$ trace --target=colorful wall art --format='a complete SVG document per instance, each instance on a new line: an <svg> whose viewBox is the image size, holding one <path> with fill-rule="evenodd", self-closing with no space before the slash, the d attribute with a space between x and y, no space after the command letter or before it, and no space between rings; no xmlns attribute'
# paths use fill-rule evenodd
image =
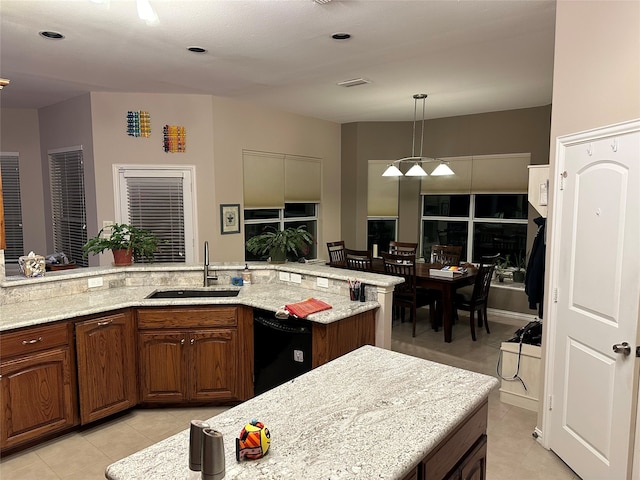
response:
<svg viewBox="0 0 640 480"><path fill-rule="evenodd" d="M163 128L163 146L165 152L171 153L186 152L186 132L184 126L177 126L165 125Z"/></svg>
<svg viewBox="0 0 640 480"><path fill-rule="evenodd" d="M127 111L127 135L135 137L150 137L151 131L149 112L143 111Z"/></svg>

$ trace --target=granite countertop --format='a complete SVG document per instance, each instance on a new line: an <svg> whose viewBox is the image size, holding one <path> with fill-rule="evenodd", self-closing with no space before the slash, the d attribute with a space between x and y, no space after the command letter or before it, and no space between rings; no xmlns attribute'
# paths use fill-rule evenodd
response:
<svg viewBox="0 0 640 480"><path fill-rule="evenodd" d="M225 479L244 480L278 480L401 479L444 439L446 435L482 404L498 383L495 378L371 346L365 346L339 358L210 419L204 419L224 436L226 472ZM106 478L114 480L200 479L200 473L188 469L189 424L183 431L110 465L106 471ZM254 418L262 421L272 434L269 453L263 459L235 462L235 440L243 426Z"/></svg>
<svg viewBox="0 0 640 480"><path fill-rule="evenodd" d="M213 287L208 289L241 290L237 297L221 297L178 299L146 299L147 295L157 290L186 289L195 287L162 287L154 286L113 288L57 297L39 301L34 300L0 306L0 332L8 330L100 313L128 307L223 305L238 304L272 311L276 311L288 303L294 303L313 297L329 303L333 309L310 315L307 319L320 323L331 323L356 314L380 307L377 301L358 302L350 301L348 297L294 286L277 283L269 283L235 287L229 285Z"/></svg>

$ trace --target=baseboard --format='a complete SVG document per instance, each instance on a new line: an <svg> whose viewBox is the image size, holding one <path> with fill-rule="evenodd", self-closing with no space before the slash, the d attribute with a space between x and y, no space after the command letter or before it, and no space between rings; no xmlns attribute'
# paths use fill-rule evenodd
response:
<svg viewBox="0 0 640 480"><path fill-rule="evenodd" d="M488 308L487 311L488 315L494 314L499 316L506 317L516 320L522 320L525 324L538 318L536 315L518 312L503 310L492 308Z"/></svg>

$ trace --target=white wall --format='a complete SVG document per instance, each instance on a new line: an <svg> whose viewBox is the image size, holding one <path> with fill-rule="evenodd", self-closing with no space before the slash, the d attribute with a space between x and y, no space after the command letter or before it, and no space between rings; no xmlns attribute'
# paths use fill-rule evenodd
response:
<svg viewBox="0 0 640 480"><path fill-rule="evenodd" d="M196 169L197 220L198 234L196 249L198 261L202 259L201 246L205 240L209 240L212 261L236 261L244 258L244 227L239 235L220 235L219 204L226 203L243 203L242 150L247 149L311 156L322 158L323 168L323 192L319 243L324 238L335 238L339 237L340 197L340 128L338 124L206 95L183 95L91 93L91 111L93 130L93 151L96 185L98 227L105 220L115 220L112 169L113 163L195 165ZM164 124L185 126L186 130L186 153L165 153L162 148L162 128ZM126 136L126 114L128 110L142 110L150 113L152 134L149 138ZM105 256L100 262L106 264L110 259ZM323 255L324 249L318 248L319 253Z"/></svg>
<svg viewBox="0 0 640 480"><path fill-rule="evenodd" d="M0 152L15 152L19 153L21 192L21 199L23 207L23 229L25 254L32 251L42 254L53 253L46 250L44 206L42 180L43 175L40 150L40 139L38 123L38 112L34 109L2 109L0 117Z"/></svg>

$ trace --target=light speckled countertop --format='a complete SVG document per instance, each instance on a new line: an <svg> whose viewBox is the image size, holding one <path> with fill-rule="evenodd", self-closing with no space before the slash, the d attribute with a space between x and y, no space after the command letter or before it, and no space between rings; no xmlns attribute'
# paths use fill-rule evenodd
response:
<svg viewBox="0 0 640 480"><path fill-rule="evenodd" d="M498 383L495 378L370 346L365 346L318 368L208 420L212 428L221 432L224 438L226 470L225 480L276 480L401 479L475 409L482 404ZM106 471L107 478L113 480L195 480L200 478L200 472L189 471L188 463L189 424L184 431L110 465ZM268 454L261 460L235 462L235 440L243 426L255 417L270 429L271 446Z"/></svg>
<svg viewBox="0 0 640 480"><path fill-rule="evenodd" d="M226 286L212 287L208 289L237 289L241 291L237 297L224 297L177 299L146 299L146 296L156 290L169 290L174 288L153 286L137 287L123 287L62 296L39 301L34 300L0 306L0 332L13 329L115 310L130 307L220 305L236 304L276 311L288 303L294 303L313 297L324 301L332 305L332 309L309 316L309 320L320 323L330 323L359 313L377 308L379 304L375 301L359 302L350 301L346 295L342 296L279 283L270 283L238 287ZM177 289L192 288L194 287L174 287Z"/></svg>

